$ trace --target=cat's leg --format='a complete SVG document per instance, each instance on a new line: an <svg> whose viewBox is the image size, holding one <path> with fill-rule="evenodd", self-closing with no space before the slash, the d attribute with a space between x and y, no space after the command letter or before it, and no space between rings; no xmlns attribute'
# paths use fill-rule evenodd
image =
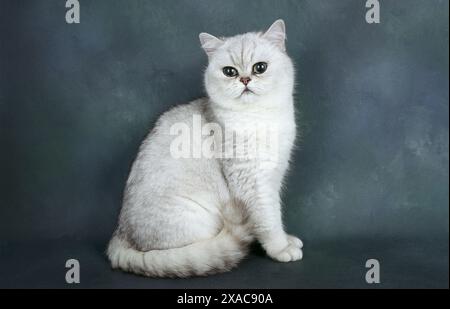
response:
<svg viewBox="0 0 450 309"><path fill-rule="evenodd" d="M269 180L267 182L269 185L262 183L264 180L260 179L254 189L255 198L248 204L249 213L254 226L254 231L258 239L269 256L277 261L286 262L301 260L303 256L302 250L303 244L299 238L287 234L284 230L282 219L281 204L278 191L271 188Z"/></svg>
<svg viewBox="0 0 450 309"><path fill-rule="evenodd" d="M301 240L294 236L288 235L284 230L282 221L281 204L279 192L281 184L280 172L276 170L266 169L260 169L257 163L250 161L237 163L237 161L224 161L224 172L227 179L231 195L245 202L250 223L252 224L253 232L269 256L277 261L286 262L299 260L303 257Z"/></svg>

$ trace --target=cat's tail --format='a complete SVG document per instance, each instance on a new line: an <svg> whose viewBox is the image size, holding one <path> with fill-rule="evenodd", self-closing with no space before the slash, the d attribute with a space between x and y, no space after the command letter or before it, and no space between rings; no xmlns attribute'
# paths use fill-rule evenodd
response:
<svg viewBox="0 0 450 309"><path fill-rule="evenodd" d="M116 234L112 239L107 250L107 254L111 262L113 268L119 268L125 271L151 277L181 277L202 276L229 271L237 265L247 254L248 248L252 238L245 225L237 225L226 222L222 230L218 235L211 239L198 242L183 247L164 250L155 250L144 252L139 251L135 249L125 240Z"/></svg>

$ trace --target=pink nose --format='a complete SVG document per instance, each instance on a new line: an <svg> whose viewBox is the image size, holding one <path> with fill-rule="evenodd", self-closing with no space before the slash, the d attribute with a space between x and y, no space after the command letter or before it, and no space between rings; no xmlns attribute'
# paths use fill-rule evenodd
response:
<svg viewBox="0 0 450 309"><path fill-rule="evenodd" d="M245 86L247 86L251 80L249 77L241 77L240 80Z"/></svg>

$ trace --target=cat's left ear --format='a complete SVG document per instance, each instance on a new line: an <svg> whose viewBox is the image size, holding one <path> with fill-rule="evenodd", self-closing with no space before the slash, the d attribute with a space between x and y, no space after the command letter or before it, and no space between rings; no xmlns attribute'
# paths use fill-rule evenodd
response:
<svg viewBox="0 0 450 309"><path fill-rule="evenodd" d="M201 33L200 32L199 37L202 47L205 51L209 58L223 43L223 41L216 37L210 34L206 33Z"/></svg>
<svg viewBox="0 0 450 309"><path fill-rule="evenodd" d="M264 33L263 37L270 41L279 47L282 51L286 50L285 44L286 36L286 29L284 21L281 19L279 19L272 24L268 30Z"/></svg>

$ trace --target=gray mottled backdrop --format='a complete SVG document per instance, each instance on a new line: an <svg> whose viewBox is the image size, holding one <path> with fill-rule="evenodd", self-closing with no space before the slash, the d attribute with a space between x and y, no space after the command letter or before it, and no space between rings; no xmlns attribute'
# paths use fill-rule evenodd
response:
<svg viewBox="0 0 450 309"><path fill-rule="evenodd" d="M81 0L81 24L66 25L64 1L0 1L0 287L45 287L64 286L65 259L78 258L84 271L82 285L91 287L364 287L365 261L369 258L379 258L382 268L382 287L448 287L449 181L449 51L448 1L385 0L381 4L381 24L366 24L364 0L258 1L157 1ZM266 28L277 18L283 18L287 23L289 53L295 62L298 73L296 103L299 112L298 125L303 131L284 197L286 226L289 231L301 236L306 244L304 262L280 265L267 259L258 248L240 268L229 274L191 281L151 280L111 271L102 253L116 222L126 177L140 143L159 115L173 105L189 101L203 95L202 72L207 60L198 43L198 32L205 31L218 35L228 35Z"/></svg>

